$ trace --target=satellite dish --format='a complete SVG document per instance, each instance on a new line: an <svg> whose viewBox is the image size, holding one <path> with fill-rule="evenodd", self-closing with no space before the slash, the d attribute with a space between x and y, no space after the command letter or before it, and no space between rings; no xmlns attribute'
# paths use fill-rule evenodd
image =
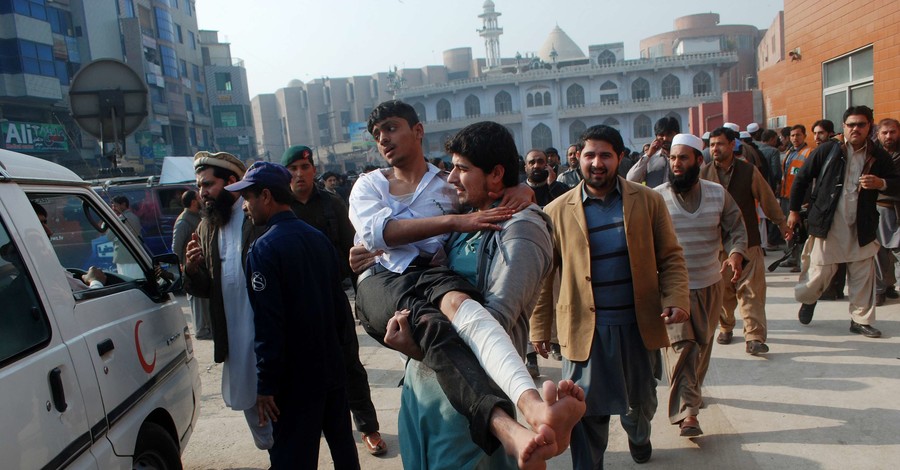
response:
<svg viewBox="0 0 900 470"><path fill-rule="evenodd" d="M125 63L112 59L98 59L81 68L72 81L69 93L70 105L73 117L81 129L100 140L102 151L107 143L112 143L115 148L109 156L114 168L117 160L124 151L124 139L140 126L148 113L147 97L148 89L139 75Z"/></svg>

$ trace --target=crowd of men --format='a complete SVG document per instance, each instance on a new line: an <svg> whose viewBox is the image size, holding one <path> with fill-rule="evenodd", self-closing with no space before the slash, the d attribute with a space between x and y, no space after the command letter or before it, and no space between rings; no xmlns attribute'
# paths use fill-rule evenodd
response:
<svg viewBox="0 0 900 470"><path fill-rule="evenodd" d="M875 124L872 109L852 106L843 115L841 136L827 119L813 123L814 145L809 146L804 125L775 130L727 123L701 137L685 133L673 117L656 122L655 139L638 154L626 148L618 130L604 125L590 127L560 155L556 149L530 149L521 157L507 128L489 121L468 126L444 144L451 162L426 160L422 146L424 128L411 105L389 100L372 110L367 126L388 167L363 173L345 196L337 174L326 173L318 186L312 150L305 146L290 147L279 163L257 162L249 168L231 154L200 152L194 157L198 191L185 193L173 247L182 259L198 337L213 339L216 362L224 362L222 393L227 406L244 413L257 447L269 450L272 468L314 467L323 434L337 469L360 468L351 428L351 413L366 449L375 456L385 453L344 285L348 278L356 290L356 316L375 340L408 356L399 417L401 455L407 468L539 468L571 446L574 469L602 468L612 414L620 417L634 462L645 463L652 455L650 423L657 410L656 387L664 369L670 386L668 417L682 437L700 436L701 387L709 366L713 342L733 342L736 308L741 314L746 353L767 354L765 251L784 252L780 265L800 274L795 290L800 324L810 324L818 300L843 298L847 282L851 332L876 339L875 308L896 297L897 254L900 249L900 123L890 118ZM562 382L536 385L538 355L562 359ZM312 373L318 379L315 388L303 381Z"/></svg>

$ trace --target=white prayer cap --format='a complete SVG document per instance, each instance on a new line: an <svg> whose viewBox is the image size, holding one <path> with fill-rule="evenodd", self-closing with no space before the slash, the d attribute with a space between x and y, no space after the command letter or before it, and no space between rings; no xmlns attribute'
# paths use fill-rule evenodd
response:
<svg viewBox="0 0 900 470"><path fill-rule="evenodd" d="M739 127L737 124L729 122L725 122L722 126L730 129L735 132L739 132Z"/></svg>
<svg viewBox="0 0 900 470"><path fill-rule="evenodd" d="M757 132L760 128L758 124L754 122L755 123L750 123L747 127L747 132L752 133L750 134Z"/></svg>
<svg viewBox="0 0 900 470"><path fill-rule="evenodd" d="M745 131L741 131L740 134L740 138L742 139L746 139L751 138L751 136L749 132Z"/></svg>
<svg viewBox="0 0 900 470"><path fill-rule="evenodd" d="M702 137L703 140L709 140L710 138L710 131L709 133L708 131L704 133Z"/></svg>
<svg viewBox="0 0 900 470"><path fill-rule="evenodd" d="M703 151L703 144L702 140L698 137L691 134L685 134L679 134L674 137L671 144L673 147L677 145L685 145L693 148L699 151Z"/></svg>

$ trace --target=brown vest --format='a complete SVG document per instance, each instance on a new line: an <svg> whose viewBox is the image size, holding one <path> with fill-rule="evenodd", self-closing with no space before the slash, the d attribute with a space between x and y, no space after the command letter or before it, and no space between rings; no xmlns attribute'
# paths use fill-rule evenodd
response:
<svg viewBox="0 0 900 470"><path fill-rule="evenodd" d="M756 202L752 190L753 175L755 168L752 164L734 157L733 169L729 184L726 188L741 210L748 237L748 248L761 245L761 241L758 229L758 218L756 210ZM714 162L702 164L700 178L710 181L720 183Z"/></svg>

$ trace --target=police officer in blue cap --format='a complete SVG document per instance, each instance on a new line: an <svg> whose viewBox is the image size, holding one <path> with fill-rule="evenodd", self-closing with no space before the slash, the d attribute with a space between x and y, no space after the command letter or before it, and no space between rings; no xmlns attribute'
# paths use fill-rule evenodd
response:
<svg viewBox="0 0 900 470"><path fill-rule="evenodd" d="M244 208L255 226L266 226L266 231L251 246L247 256L246 270L247 288L254 312L257 364L257 404L261 427L269 420L273 422L274 445L270 451L271 468L316 468L321 435L325 435L336 469L359 469L358 454L352 434L345 384L342 344L346 341L344 322L350 318L348 300L342 288L337 255L330 241L320 232L297 218L291 210L290 174L284 166L268 162L258 162L249 168L242 180L225 187L229 191L242 193ZM296 365L301 363L305 364L302 375Z"/></svg>

